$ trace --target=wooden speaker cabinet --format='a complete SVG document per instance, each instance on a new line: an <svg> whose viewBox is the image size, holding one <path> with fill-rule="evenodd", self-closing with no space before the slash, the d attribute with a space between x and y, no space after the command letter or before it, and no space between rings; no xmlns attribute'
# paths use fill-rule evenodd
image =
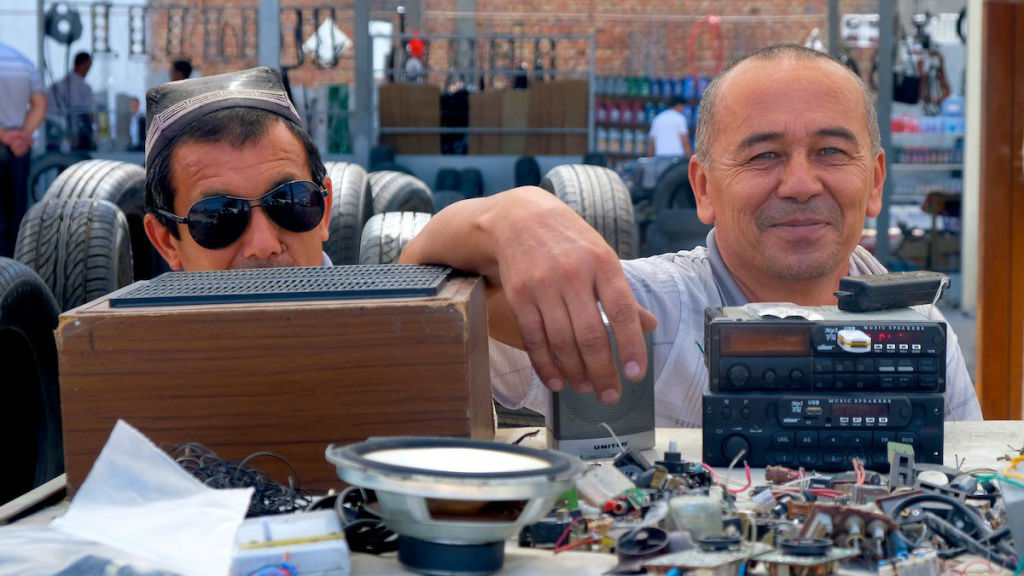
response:
<svg viewBox="0 0 1024 576"><path fill-rule="evenodd" d="M81 485L118 418L128 421L165 450L186 442L201 442L223 459L237 462L253 452L268 451L282 456L297 470L302 488L322 490L341 485L334 468L324 458L325 447L385 435L426 435L492 439L494 430L489 373L484 282L478 277L453 276L432 297L111 308L109 300L132 289L133 285L62 314L57 331L64 444L68 484L74 489ZM261 467L259 460L252 464L285 481L278 467Z"/></svg>

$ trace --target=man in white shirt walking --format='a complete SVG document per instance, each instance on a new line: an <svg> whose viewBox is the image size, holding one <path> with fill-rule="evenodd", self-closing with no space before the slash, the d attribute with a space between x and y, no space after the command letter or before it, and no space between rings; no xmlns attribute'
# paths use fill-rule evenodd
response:
<svg viewBox="0 0 1024 576"><path fill-rule="evenodd" d="M674 97L669 108L656 115L652 122L649 134L650 146L654 156L663 157L689 157L691 153L688 125L686 117L682 114L686 101L683 97Z"/></svg>

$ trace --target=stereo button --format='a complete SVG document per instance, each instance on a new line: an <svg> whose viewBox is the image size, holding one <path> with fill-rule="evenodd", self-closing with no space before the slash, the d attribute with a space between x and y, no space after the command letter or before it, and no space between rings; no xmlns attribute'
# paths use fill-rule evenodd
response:
<svg viewBox="0 0 1024 576"><path fill-rule="evenodd" d="M932 373L936 372L937 368L937 364L935 358L921 358L918 363L918 367L920 372Z"/></svg>
<svg viewBox="0 0 1024 576"><path fill-rule="evenodd" d="M834 371L834 367L832 359L828 358L816 358L814 361L814 371L817 373L829 373Z"/></svg>
<svg viewBox="0 0 1024 576"><path fill-rule="evenodd" d="M834 378L832 375L828 375L816 374L814 378L814 388L817 390L831 390L834 385Z"/></svg>
<svg viewBox="0 0 1024 576"><path fill-rule="evenodd" d="M750 419L752 415L752 411L750 407L748 406L744 406L743 408L742 406L740 413L742 418L745 419Z"/></svg>
<svg viewBox="0 0 1024 576"><path fill-rule="evenodd" d="M859 448L863 449L869 447L871 443L871 432L848 432L844 434L843 441L843 446L851 448Z"/></svg>
<svg viewBox="0 0 1024 576"><path fill-rule="evenodd" d="M802 381L804 377L803 371L797 368L790 371L789 375L791 382L795 382L794 383Z"/></svg>
<svg viewBox="0 0 1024 576"><path fill-rule="evenodd" d="M880 389L885 390L891 390L895 388L897 384L897 377L890 375L882 375L879 380L879 385Z"/></svg>
<svg viewBox="0 0 1024 576"><path fill-rule="evenodd" d="M925 391L939 391L940 385L940 381L938 376L933 374L931 375L922 375L918 376L918 388Z"/></svg>
<svg viewBox="0 0 1024 576"><path fill-rule="evenodd" d="M841 359L835 361L835 372L853 372L855 369L855 364L853 360L849 359Z"/></svg>
<svg viewBox="0 0 1024 576"><path fill-rule="evenodd" d="M748 381L751 375L749 370L746 365L740 364L736 364L729 368L728 373L729 382L734 385L740 387L744 386Z"/></svg>
<svg viewBox="0 0 1024 576"><path fill-rule="evenodd" d="M775 451L775 463L778 465L785 465L792 464L795 462L794 453L787 451Z"/></svg>
<svg viewBox="0 0 1024 576"><path fill-rule="evenodd" d="M844 433L836 432L822 432L820 435L820 445L829 448L837 448L843 446L843 439Z"/></svg>
<svg viewBox="0 0 1024 576"><path fill-rule="evenodd" d="M883 465L888 463L888 459L887 452L876 452L872 454L871 460L873 464L878 465Z"/></svg>
<svg viewBox="0 0 1024 576"><path fill-rule="evenodd" d="M818 432L814 431L796 431L796 443L798 447L818 447Z"/></svg>
<svg viewBox="0 0 1024 576"><path fill-rule="evenodd" d="M888 358L883 359L878 359L878 372L896 372L896 363L894 359Z"/></svg>
<svg viewBox="0 0 1024 576"><path fill-rule="evenodd" d="M842 465L847 462L844 454L839 452L825 452L822 456L822 463L826 465L833 466Z"/></svg>
<svg viewBox="0 0 1024 576"><path fill-rule="evenodd" d="M874 448L885 450L889 442L895 441L895 432L891 431L877 431L872 434Z"/></svg>
<svg viewBox="0 0 1024 576"><path fill-rule="evenodd" d="M726 420L731 419L733 415L733 411L731 407L727 406L722 408L721 417Z"/></svg>
<svg viewBox="0 0 1024 576"><path fill-rule="evenodd" d="M915 447L918 443L918 437L915 433L909 432L900 432L896 434L897 438L896 441L904 444L908 444Z"/></svg>
<svg viewBox="0 0 1024 576"><path fill-rule="evenodd" d="M778 447L793 447L795 441L794 432L790 431L783 431L781 432L776 432L773 437L774 444Z"/></svg>
<svg viewBox="0 0 1024 576"><path fill-rule="evenodd" d="M723 443L723 454L726 460L730 462L742 453L743 455L751 457L750 445L747 439L743 436L735 434L725 439Z"/></svg>
<svg viewBox="0 0 1024 576"><path fill-rule="evenodd" d="M900 359L897 363L897 372L912 372L916 371L916 361L913 359Z"/></svg>
<svg viewBox="0 0 1024 576"><path fill-rule="evenodd" d="M875 372L875 363L873 359L867 359L864 358L855 360L855 368L856 372Z"/></svg>
<svg viewBox="0 0 1024 576"><path fill-rule="evenodd" d="M813 466L818 464L818 457L817 453L813 452L801 452L798 456L798 461L800 465L805 466Z"/></svg>

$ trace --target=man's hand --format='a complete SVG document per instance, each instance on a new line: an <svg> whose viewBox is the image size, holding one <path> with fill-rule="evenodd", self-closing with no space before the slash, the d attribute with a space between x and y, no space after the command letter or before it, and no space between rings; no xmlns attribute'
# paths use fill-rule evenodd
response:
<svg viewBox="0 0 1024 576"><path fill-rule="evenodd" d="M34 140L31 134L26 134L19 130L0 130L0 143L10 148L15 157L22 157L30 151L33 144Z"/></svg>
<svg viewBox="0 0 1024 576"><path fill-rule="evenodd" d="M626 281L617 255L599 234L559 199L538 188L521 188L483 199L458 203L438 214L404 250L401 261L442 263L485 275L493 292L489 303L491 332L494 337L527 350L536 373L550 390L560 390L568 379L582 392L592 391L606 404L616 403L621 396L620 385L598 304L603 308L615 334L624 373L632 380L641 380L648 368L642 332L653 330L657 322L652 314L638 305Z"/></svg>

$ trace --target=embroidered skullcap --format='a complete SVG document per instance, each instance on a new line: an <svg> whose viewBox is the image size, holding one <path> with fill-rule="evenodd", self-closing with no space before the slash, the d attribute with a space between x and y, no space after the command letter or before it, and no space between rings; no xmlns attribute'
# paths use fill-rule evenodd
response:
<svg viewBox="0 0 1024 576"><path fill-rule="evenodd" d="M172 142L185 127L203 116L222 109L234 107L246 107L266 110L302 125L300 118L288 97L278 71L268 67L259 67L241 71L166 83L147 90L147 132L145 150L147 167L155 156Z"/></svg>

